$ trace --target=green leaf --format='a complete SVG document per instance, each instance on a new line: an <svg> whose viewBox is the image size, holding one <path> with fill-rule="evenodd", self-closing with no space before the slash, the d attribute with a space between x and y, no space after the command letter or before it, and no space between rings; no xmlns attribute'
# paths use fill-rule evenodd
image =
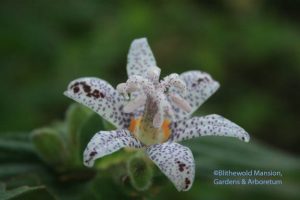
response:
<svg viewBox="0 0 300 200"><path fill-rule="evenodd" d="M19 176L23 174L34 173L39 172L43 170L42 166L40 164L32 163L22 163L18 162L16 163L4 163L0 165L0 179L3 179L15 176Z"/></svg>
<svg viewBox="0 0 300 200"><path fill-rule="evenodd" d="M262 144L254 140L250 141L250 143L244 143L232 138L220 137L204 137L194 140L184 142L185 145L191 148L196 162L196 176L194 185L191 190L191 194L195 194L193 198L200 194L204 195L213 195L214 198L219 198L212 186L214 186L213 181L216 178L222 178L213 175L213 170L226 170L228 169L233 171L250 170L272 170L279 171L284 175L281 177L273 177L273 179L281 179L284 184L277 186L272 186L268 185L264 186L243 186L243 190L238 189L242 186L233 187L234 186L219 187L220 193L229 198L233 198L235 194L239 194L245 199L254 199L258 196L264 197L268 199L299 199L300 195L299 187L300 169L300 160L285 153ZM226 177L232 179L235 177ZM205 189L198 189L200 188L207 188Z"/></svg>
<svg viewBox="0 0 300 200"><path fill-rule="evenodd" d="M103 170L108 169L113 166L115 165L119 165L128 160L128 157L132 156L135 152L136 154L136 149L126 148L124 148L107 156L105 156L101 158L96 160L95 164L95 168Z"/></svg>
<svg viewBox="0 0 300 200"><path fill-rule="evenodd" d="M96 113L92 113L84 123L81 128L79 133L80 137L80 157L82 162L82 160L83 152L86 147L88 143L94 135L96 133L102 130L105 130L104 127L102 118L97 114Z"/></svg>
<svg viewBox="0 0 300 200"><path fill-rule="evenodd" d="M67 133L73 145L77 146L79 141L78 140L78 133L82 126L86 121L88 118L92 113L92 111L86 107L76 103L77 104L74 104L70 105L66 113L66 117Z"/></svg>
<svg viewBox="0 0 300 200"><path fill-rule="evenodd" d="M27 186L23 186L21 187L6 191L0 191L0 199L3 200L29 200L38 199L49 200L53 200L55 199L47 190L44 186L31 187Z"/></svg>
<svg viewBox="0 0 300 200"><path fill-rule="evenodd" d="M21 141L9 139L4 139L0 138L0 150L2 151L6 151L23 152L27 152L31 153L33 152L33 148L31 144L27 141Z"/></svg>
<svg viewBox="0 0 300 200"><path fill-rule="evenodd" d="M0 163L4 162L13 161L11 162L21 161L25 161L36 160L37 158L35 154L34 149L32 145L29 141L28 136L26 139L22 140L12 137L2 137L1 135L0 142ZM14 133L10 134L13 135L13 134Z"/></svg>
<svg viewBox="0 0 300 200"><path fill-rule="evenodd" d="M66 148L66 146L62 138L57 131L54 130L49 128L40 128L42 129L37 129L33 131L31 135L32 139L32 142L38 154L45 162L51 165L56 166L61 165L67 161L68 161L68 154Z"/></svg>
<svg viewBox="0 0 300 200"><path fill-rule="evenodd" d="M105 131L106 130L115 130L116 128L114 125L106 120L103 119L103 123Z"/></svg>
<svg viewBox="0 0 300 200"><path fill-rule="evenodd" d="M80 165L81 162L80 157L80 131L83 125L87 120L89 117L93 112L89 109L86 107L76 103L77 104L72 104L68 109L66 115L66 121L67 135L68 146L71 153L72 159L71 157L72 165Z"/></svg>
<svg viewBox="0 0 300 200"><path fill-rule="evenodd" d="M6 187L4 183L0 182L0 193L5 191Z"/></svg>
<svg viewBox="0 0 300 200"><path fill-rule="evenodd" d="M125 196L125 191L123 191L123 185L119 182L120 180L117 182L113 179L111 174L109 173L99 173L99 175L91 182L89 194L94 197L91 199L100 199L98 200L107 199L120 199L124 200L131 199L135 199L126 194ZM116 174L120 173L121 170L118 170L117 172L116 170ZM85 199L89 199L87 198L82 198Z"/></svg>
<svg viewBox="0 0 300 200"><path fill-rule="evenodd" d="M299 160L292 157L284 153L261 144L253 140L248 143L244 143L232 138L218 137L203 137L203 138L191 141L185 142L185 144L191 148L195 158L200 159L204 159L208 161L203 163L203 160L199 160L199 165L201 162L201 166L205 166L209 168L214 167L221 166L225 166L237 168L242 168L247 167L267 169L272 168L276 168L284 170L292 170L299 169L300 165ZM215 163L211 162L214 161Z"/></svg>

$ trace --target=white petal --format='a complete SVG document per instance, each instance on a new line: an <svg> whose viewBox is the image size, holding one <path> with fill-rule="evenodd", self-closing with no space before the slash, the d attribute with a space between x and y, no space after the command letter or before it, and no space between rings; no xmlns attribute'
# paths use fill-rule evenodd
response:
<svg viewBox="0 0 300 200"><path fill-rule="evenodd" d="M101 131L95 134L88 144L84 152L84 165L91 167L94 165L94 161L97 159L102 157L113 153L124 147L141 148L143 147L143 143L142 145L138 140L134 138L128 130L117 130L113 131Z"/></svg>
<svg viewBox="0 0 300 200"><path fill-rule="evenodd" d="M215 114L209 115L202 117L194 117L190 119L171 123L171 131L172 137L171 135L170 141L175 141L177 142L197 137L204 136L222 136L235 137L245 142L249 142L250 138L249 134L242 128L234 123L228 120L221 116Z"/></svg>
<svg viewBox="0 0 300 200"><path fill-rule="evenodd" d="M146 151L148 155L166 176L170 179L177 189L179 191L186 191L190 189L193 183L195 175L195 164L194 159L192 153L189 148L183 146L177 143L164 143L162 144L156 144L148 147Z"/></svg>
<svg viewBox="0 0 300 200"><path fill-rule="evenodd" d="M105 81L97 78L91 78L87 77L85 78L80 78L73 81L69 84L67 91L64 92L65 95L82 104L90 108L96 112L101 116L119 128L128 128L130 121L130 114L124 113L122 111L124 103L124 97L120 96L118 92L109 84Z"/></svg>
<svg viewBox="0 0 300 200"><path fill-rule="evenodd" d="M184 96L184 98L191 108L191 112L187 112L179 108L174 104L173 103L173 108L176 112L175 118L176 120L180 120L188 117L200 107L219 87L219 83L216 81L212 79L212 77L208 74L204 72L198 71L187 71L189 72L181 73L180 77L186 84L187 89L186 96ZM170 92L178 93L179 91L173 88Z"/></svg>
<svg viewBox="0 0 300 200"><path fill-rule="evenodd" d="M127 69L128 77L135 75L146 76L146 73L150 67L152 67L156 66L156 62L152 52L149 46L146 38L141 38L139 39L135 39L131 44L131 46L128 55Z"/></svg>

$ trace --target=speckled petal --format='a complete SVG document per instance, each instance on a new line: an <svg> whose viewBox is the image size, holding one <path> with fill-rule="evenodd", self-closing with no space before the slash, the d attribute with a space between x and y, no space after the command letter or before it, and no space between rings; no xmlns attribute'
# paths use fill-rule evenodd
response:
<svg viewBox="0 0 300 200"><path fill-rule="evenodd" d="M82 104L90 108L96 112L101 116L119 128L128 128L130 121L130 114L122 112L124 103L124 97L120 95L112 86L105 81L97 78L89 77L84 78L80 78L73 81L69 85L67 91L64 92L65 95Z"/></svg>
<svg viewBox="0 0 300 200"><path fill-rule="evenodd" d="M172 105L174 110L176 111L175 117L174 115L175 120L179 120L184 119L188 117L194 112L213 94L214 94L219 87L219 83L217 81L213 80L211 76L207 73L199 71L189 71L181 74L180 77L186 84L187 90L186 95L184 98L189 104L191 108L190 112L187 112L179 108L174 104ZM171 89L170 93L174 92L177 93L176 89Z"/></svg>
<svg viewBox="0 0 300 200"><path fill-rule="evenodd" d="M193 183L195 175L195 164L194 159L192 153L190 149L181 145L177 143L164 143L162 144L156 144L148 147L146 151L148 155L165 175L170 179L177 189L179 191L186 191L190 189Z"/></svg>
<svg viewBox="0 0 300 200"><path fill-rule="evenodd" d="M131 44L131 46L128 54L127 71L128 77L135 75L143 76L145 77L149 68L152 67L156 66L156 62L152 52L150 48L146 38L141 38L139 39L135 39Z"/></svg>
<svg viewBox="0 0 300 200"><path fill-rule="evenodd" d="M197 137L204 136L222 136L235 137L245 142L249 142L250 138L249 134L242 128L234 123L228 120L221 116L214 114L209 115L202 117L194 117L190 119L176 122L173 122L170 126L171 131L172 135L169 141L173 141L177 142Z"/></svg>
<svg viewBox="0 0 300 200"><path fill-rule="evenodd" d="M133 137L129 131L124 129L125 130L105 131L101 131L95 134L88 144L84 152L84 165L91 167L94 165L94 161L97 159L113 153L124 147L141 148L143 147L143 144Z"/></svg>

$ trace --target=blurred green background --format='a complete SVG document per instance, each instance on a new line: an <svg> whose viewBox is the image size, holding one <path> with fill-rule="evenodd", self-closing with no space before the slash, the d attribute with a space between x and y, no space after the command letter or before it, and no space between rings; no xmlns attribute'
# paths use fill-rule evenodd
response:
<svg viewBox="0 0 300 200"><path fill-rule="evenodd" d="M239 124L249 132L252 139L297 158L300 151L299 145L300 113L300 1L286 0L233 0L171 1L145 1L131 0L114 3L107 1L66 0L66 1L47 0L13 1L6 0L0 2L0 90L1 94L0 105L0 133L17 132L29 132L35 128L44 126L58 119L62 120L66 109L72 101L62 95L69 82L77 77L94 76L105 79L114 86L126 80L126 59L129 46L134 38L147 37L163 76L174 72L179 73L190 70L202 70L211 74L221 85L219 91L214 95L197 111L196 115L217 113ZM229 191L225 188L221 191Z"/></svg>

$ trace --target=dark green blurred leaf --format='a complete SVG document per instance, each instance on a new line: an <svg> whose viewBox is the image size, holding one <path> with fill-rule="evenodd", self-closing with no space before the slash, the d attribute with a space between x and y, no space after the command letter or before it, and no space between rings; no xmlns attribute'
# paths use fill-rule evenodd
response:
<svg viewBox="0 0 300 200"><path fill-rule="evenodd" d="M69 160L68 155L69 157L66 147L65 143L62 138L57 131L54 130L49 128L40 128L42 129L37 129L33 131L31 136L32 138L32 142L35 147L37 154L47 163L51 165L56 166L62 165L68 161Z"/></svg>
<svg viewBox="0 0 300 200"><path fill-rule="evenodd" d="M1 137L0 140L0 162L17 161L27 160L28 161L35 160L36 158L33 146L31 144L28 139L24 140L20 140L15 138Z"/></svg>
<svg viewBox="0 0 300 200"><path fill-rule="evenodd" d="M5 184L1 182L0 183L0 192L4 192L6 188Z"/></svg>
<svg viewBox="0 0 300 200"><path fill-rule="evenodd" d="M0 150L3 151L21 152L31 153L33 152L33 148L31 144L27 141L20 141L5 139L0 138Z"/></svg>
<svg viewBox="0 0 300 200"><path fill-rule="evenodd" d="M232 168L248 167L266 169L272 169L293 170L300 169L300 163L299 159L297 159L284 153L258 143L252 140L248 143L245 143L233 138L219 137L203 137L203 138L194 140L184 143L191 147L192 150L195 157L199 159L199 164L206 167L211 168L221 166L234 167ZM200 161L202 157L210 159L204 162ZM211 163L214 159L217 163Z"/></svg>
<svg viewBox="0 0 300 200"><path fill-rule="evenodd" d="M66 113L66 118L67 132L69 137L70 137L72 144L73 145L78 145L78 133L83 124L84 124L89 116L94 112L85 106L80 105L80 104L75 103L70 105Z"/></svg>
<svg viewBox="0 0 300 200"><path fill-rule="evenodd" d="M111 174L104 174L102 173L91 183L90 188L90 194L94 197L92 198L98 200L103 199L124 199L124 200L128 199L132 199L132 197L130 196L125 195L124 191L122 190L123 186L120 183L121 180L118 180L118 182L115 182L112 178ZM119 174L121 170L119 171L117 171L115 172Z"/></svg>
<svg viewBox="0 0 300 200"><path fill-rule="evenodd" d="M94 112L92 111L86 107L76 103L71 105L70 105L67 111L66 117L67 137L68 147L72 157L71 159L74 164L76 165L80 165L81 161L79 156L81 152L80 151L80 131L84 123L88 120L89 116Z"/></svg>
<svg viewBox="0 0 300 200"><path fill-rule="evenodd" d="M80 154L82 159L83 152L86 147L88 143L94 135L95 134L100 131L104 131L106 130L104 127L102 118L97 114L96 113L92 113L85 121L79 131L80 139Z"/></svg>
<svg viewBox="0 0 300 200"><path fill-rule="evenodd" d="M114 125L106 120L103 120L103 123L105 130L115 130L116 128Z"/></svg>
<svg viewBox="0 0 300 200"><path fill-rule="evenodd" d="M41 164L29 162L30 163L15 162L17 163L9 163L1 164L0 167L0 178L3 179L11 177L25 175L23 174L37 173L41 172L45 170L43 166Z"/></svg>
<svg viewBox="0 0 300 200"><path fill-rule="evenodd" d="M48 192L44 186L33 187L23 186L18 188L17 188L6 191L1 191L0 194L0 199L3 200L30 200L37 199L50 200L54 200L55 198Z"/></svg>
<svg viewBox="0 0 300 200"><path fill-rule="evenodd" d="M284 177L277 177L283 181L283 185L275 186L266 185L266 186L259 185L255 186L240 186L236 187L230 186L221 186L222 191L227 193L228 199L233 197L237 190L244 188L238 192L244 195L243 199L254 199L257 195L275 199L298 199L300 196L300 191L296 188L300 188L299 178L300 180L300 160L284 153L251 140L250 143L244 143L232 138L212 137L203 138L192 141L185 142L185 145L190 147L194 155L197 167L196 172L196 182L192 189L192 192L196 192L197 185L202 183L212 188L216 187L213 183L213 179L216 178L213 174L213 170L217 169L244 170L270 170L281 171ZM199 194L206 191L199 191Z"/></svg>

